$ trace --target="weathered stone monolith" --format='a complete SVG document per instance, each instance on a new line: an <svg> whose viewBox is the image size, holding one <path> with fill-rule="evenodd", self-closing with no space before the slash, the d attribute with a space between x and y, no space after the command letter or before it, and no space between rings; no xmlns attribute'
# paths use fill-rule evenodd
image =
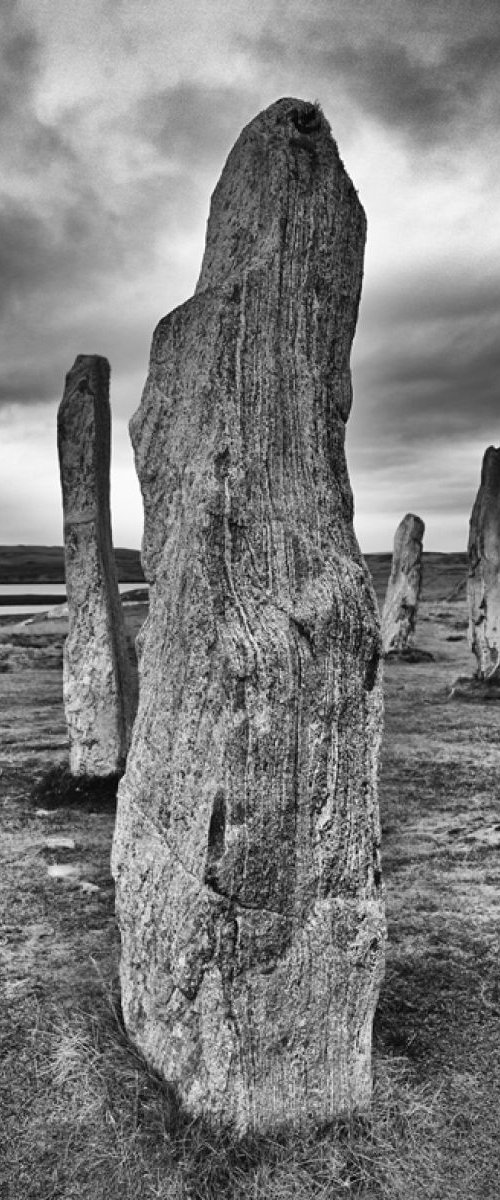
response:
<svg viewBox="0 0 500 1200"><path fill-rule="evenodd" d="M382 615L382 635L384 652L403 652L409 649L414 637L416 618L422 582L422 545L425 526L421 518L408 512L399 524L395 535L391 570Z"/></svg>
<svg viewBox="0 0 500 1200"><path fill-rule="evenodd" d="M382 709L378 611L370 577L353 532L353 506L344 453L345 424L351 407L350 352L361 290L365 216L320 109L299 100L283 99L247 125L230 154L213 196L200 278L194 297L161 321L154 335L147 383L131 431L145 508L143 564L150 587L150 616L141 636L139 712L119 797L113 856L122 944L122 1003L127 1030L150 1064L173 1084L189 1112L232 1123L239 1131L324 1120L370 1105L372 1020L383 970L385 927L380 871L376 773Z"/></svg>
<svg viewBox="0 0 500 1200"><path fill-rule="evenodd" d="M471 513L468 546L468 577L467 584L469 615L469 642L476 659L476 676L477 680L500 679L500 448L489 446L483 457L480 487Z"/></svg>
<svg viewBox="0 0 500 1200"><path fill-rule="evenodd" d="M112 543L109 498L111 416L109 400L109 363L104 357L79 355L66 378L64 394L58 412L58 448L63 502L65 569L68 604L69 630L64 649L63 672L63 692L70 747L70 770L76 775L103 776L121 771L124 767L134 714L136 686L130 667Z"/></svg>

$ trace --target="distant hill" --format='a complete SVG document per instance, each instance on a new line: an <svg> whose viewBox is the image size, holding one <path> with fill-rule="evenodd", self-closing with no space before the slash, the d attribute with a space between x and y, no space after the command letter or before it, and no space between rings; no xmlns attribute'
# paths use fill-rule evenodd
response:
<svg viewBox="0 0 500 1200"><path fill-rule="evenodd" d="M0 546L0 584L61 583L65 583L63 548L58 546L24 545ZM144 578L140 561L140 555L138 550L118 548L115 551L119 582L142 582Z"/></svg>
<svg viewBox="0 0 500 1200"><path fill-rule="evenodd" d="M65 583L63 547L30 546L20 545L16 546L0 546L0 584L16 583ZM424 553L423 600L448 600L456 590L459 598L463 596L467 569L466 553L432 553ZM119 582L141 583L144 579L138 550L119 548L115 550ZM372 575L377 596L381 603L384 597L391 564L391 553L365 554L366 560Z"/></svg>

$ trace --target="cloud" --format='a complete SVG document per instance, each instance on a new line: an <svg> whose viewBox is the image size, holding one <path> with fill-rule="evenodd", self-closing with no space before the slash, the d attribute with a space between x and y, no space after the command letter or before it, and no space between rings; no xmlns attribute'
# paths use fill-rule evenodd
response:
<svg viewBox="0 0 500 1200"><path fill-rule="evenodd" d="M430 239L421 264L412 252L389 264L385 276L381 267L367 282L353 354L354 402L347 433L348 459L356 500L358 536L365 549L388 549L387 530L394 529L405 511L417 511L428 524L427 547L439 550L466 544L469 514L478 485L481 460L487 444L500 444L499 396L500 360L500 271L493 255L485 262L484 246L478 256L475 227L467 227L443 255L439 241Z"/></svg>
<svg viewBox="0 0 500 1200"><path fill-rule="evenodd" d="M0 269L3 283L1 303L5 304L10 290L14 288L18 291L40 280L44 275L50 263L51 253L47 246L44 228L41 221L31 214L9 204L0 215Z"/></svg>
<svg viewBox="0 0 500 1200"><path fill-rule="evenodd" d="M150 0L87 0L83 6L63 0L5 0L0 15L0 68L4 81L0 110L4 167L0 179L0 260L4 338L0 356L0 411L16 431L16 454L21 462L24 426L30 448L21 482L24 489L38 453L52 524L59 505L53 471L53 424L66 373L77 353L102 353L111 360L111 395L119 451L113 468L119 481L120 538L126 543L127 483L133 475L124 421L138 405L152 332L158 319L192 294L201 263L210 192L244 123L281 94L320 99L368 213L368 246L361 312L353 359L355 399L347 434L358 510L386 546L403 508L438 505L451 523L453 503L464 513L467 489L476 487L476 461L487 443L500 440L497 411L500 238L491 217L500 202L492 147L498 123L495 69L500 43L498 0L453 0L350 0L316 0L313 6L298 0ZM32 437L45 419L46 434Z"/></svg>
<svg viewBox="0 0 500 1200"><path fill-rule="evenodd" d="M184 81L175 87L164 88L145 97L135 109L135 125L145 137L153 143L162 157L180 164L190 163L194 174L201 167L216 167L218 173L241 129L257 111L259 100L255 93L235 85L229 86L207 87L195 82Z"/></svg>
<svg viewBox="0 0 500 1200"><path fill-rule="evenodd" d="M500 265L490 264L489 274L483 275L474 264L469 263L468 267L457 257L457 262L441 261L435 253L425 270L412 263L411 273L400 270L398 275L388 280L380 279L374 283L370 300L370 324L380 329L396 326L413 326L417 323L434 325L436 321L445 320L452 322L465 318L475 321L500 317Z"/></svg>
<svg viewBox="0 0 500 1200"><path fill-rule="evenodd" d="M5 404L9 405L43 403L54 398L54 383L53 374L46 369L42 371L34 366L28 369L17 369L12 372L0 372L0 405Z"/></svg>
<svg viewBox="0 0 500 1200"><path fill-rule="evenodd" d="M476 281L451 277L444 282L438 271L428 273L425 289L419 286L419 280L408 280L405 292L397 288L371 302L371 323L367 321L370 347L354 357L361 395L368 395L373 431L379 440L390 436L391 445L413 444L417 441L457 438L482 432L487 439L500 438L500 423L498 417L498 381L500 377L500 345L498 337L500 322L500 277Z"/></svg>
<svg viewBox="0 0 500 1200"><path fill-rule="evenodd" d="M117 407L130 415L140 397L139 379L145 377L150 339L157 320L194 290L201 260L211 186L244 119L252 115L252 101L229 86L206 90L195 83L156 91L118 112L105 113L100 103L85 110L75 106L50 127L39 120L32 99L10 117L12 140L7 190L0 198L0 268L3 286L0 303L5 339L0 387L0 402L16 401L20 405L48 398L60 399L61 380L77 352L104 353L118 370Z"/></svg>
<svg viewBox="0 0 500 1200"><path fill-rule="evenodd" d="M0 54L0 67L2 83L2 89L0 105L0 116L12 110L19 100L24 101L26 97L26 85L32 81L36 70L39 44L36 36L32 30L13 30L10 35L5 29L4 22L4 38Z"/></svg>
<svg viewBox="0 0 500 1200"><path fill-rule="evenodd" d="M472 39L466 43L447 46L438 62L429 62L416 55L414 47L377 37L361 47L345 44L318 52L316 57L322 71L335 73L341 80L352 101L372 118L407 135L424 146L431 146L460 137L464 131L479 124L484 102L500 112L500 102L497 92L490 94L493 72L497 70L500 48L500 29L488 37Z"/></svg>
<svg viewBox="0 0 500 1200"><path fill-rule="evenodd" d="M442 72L435 66L419 62L406 46L375 38L365 47L342 45L331 50L325 49L319 57L323 71L335 73L340 78L351 99L370 116L379 120L384 124L403 129L417 137L437 139L448 134L456 100L447 72Z"/></svg>
<svg viewBox="0 0 500 1200"><path fill-rule="evenodd" d="M420 368L416 369L414 379L403 378L393 390L381 380L377 382L370 406L364 402L366 388L373 389L372 380L362 386L355 374L354 405L348 428L349 461L363 480L363 485L377 494L379 511L389 500L389 507L403 505L401 497L409 492L421 501L407 499L406 508L419 503L439 507L443 497L453 491L456 500L470 493L482 454L488 444L500 444L500 424L498 420L498 395L496 383L500 356L493 344L486 359L467 369L461 378L460 371L446 370L427 387L422 382ZM451 465L446 482L445 464ZM374 511L372 500L366 511Z"/></svg>
<svg viewBox="0 0 500 1200"><path fill-rule="evenodd" d="M38 70L40 44L35 30L20 19L17 3L8 2L2 4L0 15L0 121L4 121L11 114L17 111L25 105Z"/></svg>
<svg viewBox="0 0 500 1200"><path fill-rule="evenodd" d="M368 6L364 0L352 0L348 7L326 0L317 0L313 9L297 0L290 0L281 26L275 21L277 9L273 5L267 25L254 40L247 39L247 51L268 71L274 69L291 78L307 77L317 96L338 113L342 125L369 119L413 141L420 149L432 149L457 140L467 131L481 137L485 121L500 113L500 102L496 80L500 43L500 14L496 0L485 0L471 12L469 0L456 0L452 6L445 0L425 0L417 6L410 0L375 0Z"/></svg>

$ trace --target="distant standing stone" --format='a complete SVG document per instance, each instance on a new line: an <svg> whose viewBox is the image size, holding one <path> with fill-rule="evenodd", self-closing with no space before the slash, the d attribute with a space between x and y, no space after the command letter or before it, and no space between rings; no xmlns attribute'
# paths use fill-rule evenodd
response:
<svg viewBox="0 0 500 1200"><path fill-rule="evenodd" d="M379 617L372 583L353 531L353 505L344 452L345 425L351 408L350 352L361 290L365 215L320 109L301 100L285 99L272 105L245 128L230 155L212 199L204 259L195 296L160 322L153 339L148 379L131 430L145 510L143 565L150 587L150 618L142 634L140 703L125 776L121 783L112 859L122 943L122 1002L126 1028L151 1065L174 1084L188 1111L232 1123L239 1131L321 1121L370 1106L372 1021L383 970L385 932L376 777L382 714Z"/></svg>
<svg viewBox="0 0 500 1200"><path fill-rule="evenodd" d="M412 645L422 582L422 566L423 538L425 527L423 519L409 512L402 520L396 530L391 569L382 615L382 633L384 652L395 651L405 651Z"/></svg>
<svg viewBox="0 0 500 1200"><path fill-rule="evenodd" d="M104 776L121 771L124 767L134 714L136 687L130 667L112 543L109 498L110 447L111 424L109 397L109 363L104 357L79 355L66 378L64 394L58 411L58 448L63 502L65 569L68 604L69 630L64 649L63 676L64 704L70 743L70 770L76 775Z"/></svg>
<svg viewBox="0 0 500 1200"><path fill-rule="evenodd" d="M489 446L483 457L480 487L471 513L468 547L468 578L467 583L469 614L469 642L476 659L476 676L480 681L499 676L500 654L500 448Z"/></svg>

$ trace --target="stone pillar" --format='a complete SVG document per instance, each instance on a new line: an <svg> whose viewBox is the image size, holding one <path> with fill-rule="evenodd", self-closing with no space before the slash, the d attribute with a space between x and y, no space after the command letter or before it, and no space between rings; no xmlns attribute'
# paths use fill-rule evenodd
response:
<svg viewBox="0 0 500 1200"><path fill-rule="evenodd" d="M112 543L109 498L111 416L109 401L109 363L104 357L79 355L66 378L64 394L58 412L58 448L63 502L65 569L68 603L69 630L64 649L63 682L64 703L70 743L70 770L75 775L104 776L122 771L125 764L134 713L136 687L129 662L125 631Z"/></svg>
<svg viewBox="0 0 500 1200"><path fill-rule="evenodd" d="M421 518L408 512L399 524L395 536L392 563L382 615L382 635L384 651L404 652L410 648L414 635L417 611L422 581L422 545L425 526Z"/></svg>
<svg viewBox="0 0 500 1200"><path fill-rule="evenodd" d="M112 861L122 942L121 976L123 1013L129 1034L151 1065L176 1086L187 1111L231 1123L239 1131L326 1120L370 1106L372 1021L382 975L385 936L376 781L382 714L379 618L371 580L353 532L353 505L344 452L345 425L351 406L350 352L361 290L365 215L320 109L301 100L283 99L262 112L241 132L213 195L201 276L194 297L161 321L154 334L148 379L131 430L145 510L143 565L150 587L150 616L142 636L139 710L119 800Z"/></svg>
<svg viewBox="0 0 500 1200"><path fill-rule="evenodd" d="M468 576L467 585L469 612L469 642L476 659L476 676L478 680L500 679L499 665L500 661L500 449L490 446L485 452L482 465L481 482L471 514L468 547Z"/></svg>

